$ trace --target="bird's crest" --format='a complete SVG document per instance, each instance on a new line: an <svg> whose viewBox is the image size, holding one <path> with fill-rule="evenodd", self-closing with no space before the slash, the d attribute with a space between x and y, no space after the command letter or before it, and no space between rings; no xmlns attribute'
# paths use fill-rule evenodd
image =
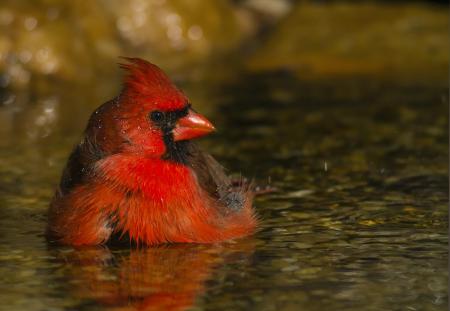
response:
<svg viewBox="0 0 450 311"><path fill-rule="evenodd" d="M168 103L186 102L187 100L184 94L172 83L168 77L158 66L139 58L121 57L127 63L119 63L120 67L126 71L126 75L124 79L125 91L129 94L133 94L142 97L157 99L162 100Z"/></svg>

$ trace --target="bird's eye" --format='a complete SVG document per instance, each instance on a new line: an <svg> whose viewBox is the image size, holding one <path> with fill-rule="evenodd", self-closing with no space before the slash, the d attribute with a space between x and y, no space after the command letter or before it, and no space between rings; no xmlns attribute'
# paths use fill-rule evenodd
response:
<svg viewBox="0 0 450 311"><path fill-rule="evenodd" d="M163 121L164 117L164 113L163 113L160 111L152 111L150 114L150 116L151 120L155 122L159 122Z"/></svg>

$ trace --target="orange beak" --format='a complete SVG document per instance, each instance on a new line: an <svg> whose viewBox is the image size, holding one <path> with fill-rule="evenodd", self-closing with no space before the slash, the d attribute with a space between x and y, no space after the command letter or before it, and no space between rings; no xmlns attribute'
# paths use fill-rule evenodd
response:
<svg viewBox="0 0 450 311"><path fill-rule="evenodd" d="M173 131L174 141L178 141L187 140L199 137L206 135L215 130L215 128L210 121L203 116L198 114L191 110L190 109L188 113L184 118L179 119Z"/></svg>

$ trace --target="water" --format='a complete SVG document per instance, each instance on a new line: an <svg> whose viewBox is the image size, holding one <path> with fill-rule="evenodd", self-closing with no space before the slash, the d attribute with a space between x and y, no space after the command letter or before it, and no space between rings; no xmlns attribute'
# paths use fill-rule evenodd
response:
<svg viewBox="0 0 450 311"><path fill-rule="evenodd" d="M254 178L261 184L269 183L279 191L256 198L255 205L262 219L260 231L252 237L216 245L169 245L146 249L96 247L84 249L48 246L43 236L46 220L45 212L71 146L77 142L88 115L100 102L102 96L75 90L42 96L15 95L16 107L28 107L18 112L9 105L1 106L0 203L0 292L1 310L240 310L447 310L448 146L448 92L444 87L423 83L402 83L373 78L353 77L339 79L300 81L286 71L269 74L243 74L229 82L185 85L195 107L216 124L219 132L201 142L232 172Z"/></svg>

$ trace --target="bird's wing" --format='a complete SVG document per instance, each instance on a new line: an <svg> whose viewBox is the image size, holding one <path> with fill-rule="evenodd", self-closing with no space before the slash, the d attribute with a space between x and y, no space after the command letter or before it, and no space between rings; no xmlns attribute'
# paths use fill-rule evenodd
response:
<svg viewBox="0 0 450 311"><path fill-rule="evenodd" d="M90 135L86 135L81 142L75 147L70 155L67 163L62 175L60 183L56 193L57 196L62 196L67 194L76 186L82 183L86 176L90 174L95 163L104 156L97 143L93 141Z"/></svg>
<svg viewBox="0 0 450 311"><path fill-rule="evenodd" d="M189 156L188 165L192 168L196 175L202 189L206 191L210 196L217 199L219 203L229 210L238 211L244 206L251 193L249 184L243 183L235 184L226 173L224 168L210 155L203 151L195 144L191 143L188 150Z"/></svg>

